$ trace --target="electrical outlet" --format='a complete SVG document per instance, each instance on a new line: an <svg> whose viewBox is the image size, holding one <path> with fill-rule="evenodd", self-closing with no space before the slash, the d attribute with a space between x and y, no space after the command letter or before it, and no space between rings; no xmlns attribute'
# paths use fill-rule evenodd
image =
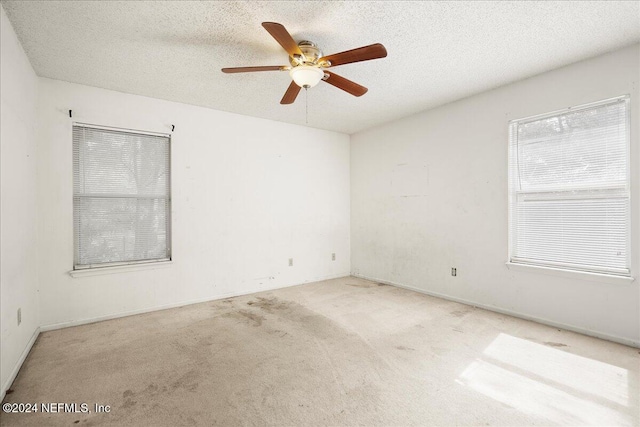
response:
<svg viewBox="0 0 640 427"><path fill-rule="evenodd" d="M336 254L334 253L332 253L332 261L335 261L336 259Z"/></svg>
<svg viewBox="0 0 640 427"><path fill-rule="evenodd" d="M293 258L289 258L289 266L293 266Z"/></svg>
<svg viewBox="0 0 640 427"><path fill-rule="evenodd" d="M17 321L18 327L21 323L21 308L18 308L17 313Z"/></svg>
<svg viewBox="0 0 640 427"><path fill-rule="evenodd" d="M457 276L457 268L453 267L451 269L451 276Z"/></svg>

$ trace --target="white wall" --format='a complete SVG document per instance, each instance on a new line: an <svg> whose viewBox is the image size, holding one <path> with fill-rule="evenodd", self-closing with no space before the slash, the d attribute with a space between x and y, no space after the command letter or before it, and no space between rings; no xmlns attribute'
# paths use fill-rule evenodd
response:
<svg viewBox="0 0 640 427"><path fill-rule="evenodd" d="M632 124L632 274L638 278L640 262L640 174L639 114L640 45L635 46L572 65L387 124L352 136L351 150L352 274L384 281L566 327L636 345L640 345L640 277L630 283L607 283L585 280L583 276L559 276L507 268L507 167L508 121L625 94L631 94ZM458 277L450 276L450 267L458 267Z"/></svg>
<svg viewBox="0 0 640 427"><path fill-rule="evenodd" d="M39 326L38 280L37 273L37 231L35 226L37 214L36 155L36 134L37 78L5 14L4 8L0 8L0 172L0 233L1 237L0 256L0 382L2 396L9 386L30 346ZM18 327L17 318L18 307L22 312L22 322Z"/></svg>
<svg viewBox="0 0 640 427"><path fill-rule="evenodd" d="M43 209L39 219L40 246L41 324L44 328L73 324L128 313L280 287L350 274L349 223L350 214L349 139L348 135L237 115L188 105L131 95L43 78L39 86L38 176L40 201ZM72 182L72 125L73 121L109 126L168 133L173 123L176 127L172 140L172 243L173 264L166 268L75 278L68 274L73 265ZM288 258L294 258L293 268L288 266ZM73 109L73 119L68 116L68 109ZM336 253L336 261L331 260L331 253Z"/></svg>

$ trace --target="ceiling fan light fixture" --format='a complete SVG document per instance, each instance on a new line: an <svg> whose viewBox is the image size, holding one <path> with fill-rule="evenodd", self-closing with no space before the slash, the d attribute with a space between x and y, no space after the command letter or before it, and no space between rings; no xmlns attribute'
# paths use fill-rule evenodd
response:
<svg viewBox="0 0 640 427"><path fill-rule="evenodd" d="M294 82L299 86L305 88L310 88L316 86L324 76L324 71L318 67L305 65L301 65L295 67L290 70L290 75Z"/></svg>
<svg viewBox="0 0 640 427"><path fill-rule="evenodd" d="M257 66L222 68L223 73L241 73L263 71L283 71L288 70L292 80L279 104L292 104L302 88L315 87L322 79L326 83L357 97L364 95L369 89L327 70L327 68L386 57L387 53L386 49L382 44L377 43L325 56L315 43L305 40L296 42L282 24L271 22L265 22L261 24L289 55L289 62L292 66Z"/></svg>

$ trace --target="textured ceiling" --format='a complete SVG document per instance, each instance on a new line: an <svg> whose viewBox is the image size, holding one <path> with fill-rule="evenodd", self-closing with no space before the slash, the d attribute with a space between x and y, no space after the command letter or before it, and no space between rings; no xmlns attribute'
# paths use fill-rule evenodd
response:
<svg viewBox="0 0 640 427"><path fill-rule="evenodd" d="M291 79L286 71L223 75L220 68L250 65L288 65L286 53L260 25L264 20L282 23L296 40L313 40L326 55L378 42L387 46L388 58L340 66L331 70L370 89L359 99L323 82L308 91L308 126L351 133L419 111L640 41L640 2L587 1L503 2L460 1L446 2L276 2L62 1L1 1L34 68L40 76L291 123L305 125L305 94L303 90L294 104L285 106L278 104Z"/></svg>

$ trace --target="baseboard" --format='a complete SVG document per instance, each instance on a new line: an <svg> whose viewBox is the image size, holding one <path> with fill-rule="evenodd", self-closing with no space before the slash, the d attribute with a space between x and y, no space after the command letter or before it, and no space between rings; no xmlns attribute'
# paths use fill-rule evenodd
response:
<svg viewBox="0 0 640 427"><path fill-rule="evenodd" d="M190 300L139 309L90 318L68 321L41 326L40 331L44 332L99 322L119 318L152 312L187 306L196 304L252 294L268 291L292 287L320 281L329 280L349 276L350 272L337 275L324 276L293 284L285 284L254 290L242 292L233 292L205 297L200 299Z"/></svg>
<svg viewBox="0 0 640 427"><path fill-rule="evenodd" d="M10 387L18 374L32 347L40 333L40 328L36 327L27 345L21 354L13 369L11 373L3 385L1 390L0 397L0 402L4 400L7 391Z"/></svg>
<svg viewBox="0 0 640 427"><path fill-rule="evenodd" d="M586 329L572 325L533 316L526 314L505 309L495 306L476 302L439 293L425 290L411 286L353 273L352 276L393 286L413 291L427 295L456 302L515 317L554 327L559 328L602 339L638 348L640 348L640 341L635 340Z"/></svg>

